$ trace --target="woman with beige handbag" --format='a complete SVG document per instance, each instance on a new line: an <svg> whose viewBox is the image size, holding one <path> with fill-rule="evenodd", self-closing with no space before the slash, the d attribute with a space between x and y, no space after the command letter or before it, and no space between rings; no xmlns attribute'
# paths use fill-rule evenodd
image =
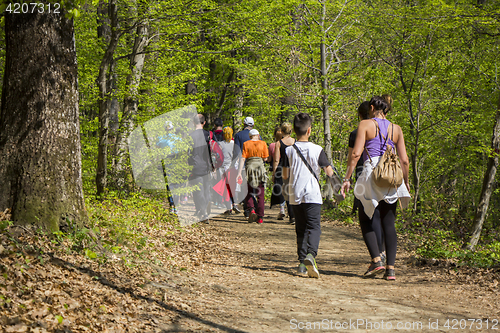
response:
<svg viewBox="0 0 500 333"><path fill-rule="evenodd" d="M364 276L373 276L385 271L384 279L395 280L395 273L394 269L397 247L397 237L395 228L396 206L399 198L402 207L407 207L410 200L409 185L408 181L409 163L402 131L399 126L388 121L386 115L389 108L386 100L379 96L374 96L370 101L370 115L372 119L364 120L360 122L354 147L348 158L348 165L346 175L343 181L342 192L344 196L350 187L350 179L358 160L363 156L364 163L363 170L354 188L354 195L361 201L363 209L360 213L360 219L364 223L381 223L384 236L387 256L387 264L385 268L382 264L377 239L374 232L364 235L371 256L372 262ZM397 157L394 153L395 148L397 152Z"/></svg>

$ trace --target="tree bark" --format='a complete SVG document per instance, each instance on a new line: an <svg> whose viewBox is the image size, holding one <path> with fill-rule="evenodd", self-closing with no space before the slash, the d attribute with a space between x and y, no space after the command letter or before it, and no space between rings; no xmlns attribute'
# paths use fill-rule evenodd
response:
<svg viewBox="0 0 500 333"><path fill-rule="evenodd" d="M111 29L111 37L107 49L101 62L97 82L99 89L99 140L96 179L97 196L101 196L105 192L107 185L107 156L109 128L109 109L111 105L109 90L110 69L112 65L114 53L118 44L119 35L118 34L118 26L117 7L116 0L109 0L108 5L108 14L110 19Z"/></svg>
<svg viewBox="0 0 500 333"><path fill-rule="evenodd" d="M324 149L328 159L331 164L332 162L331 135L330 122L330 118L328 100L328 74L326 66L326 56L327 58L326 49L326 45L323 39L320 45L321 68L322 100L322 109L324 137ZM327 181L325 185L324 194L327 200L327 204L333 202L333 190L329 181Z"/></svg>
<svg viewBox="0 0 500 333"><path fill-rule="evenodd" d="M486 216L490 200L493 190L497 168L498 168L500 148L500 97L497 106L496 120L493 131L492 140L492 152L488 159L487 169L485 173L480 197L473 222L472 233L469 243L464 246L469 250L473 250L478 243Z"/></svg>
<svg viewBox="0 0 500 333"><path fill-rule="evenodd" d="M65 12L58 14L39 13L11 14L5 12L6 63L0 114L0 193L0 210L12 208L12 221L19 224L30 224L42 226L51 231L57 231L70 223L74 226L83 224L87 219L83 196L81 172L81 153L77 77L77 61L74 40L74 32L73 21L65 18Z"/></svg>
<svg viewBox="0 0 500 333"><path fill-rule="evenodd" d="M126 179L127 175L126 168L126 162L128 154L128 147L127 140L135 125L135 119L138 109L138 96L140 83L146 55L143 51L147 45L148 37L148 23L146 22L137 26L136 36L130 60L129 68L130 72L127 78L126 82L128 89L128 94L124 99L124 108L119 130L117 135L114 156L114 162L113 166L115 179L115 185L118 189L122 189L126 184Z"/></svg>

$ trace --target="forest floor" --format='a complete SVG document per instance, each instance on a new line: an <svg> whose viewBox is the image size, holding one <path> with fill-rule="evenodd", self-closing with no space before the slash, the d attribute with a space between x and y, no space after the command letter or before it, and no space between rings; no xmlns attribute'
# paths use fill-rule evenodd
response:
<svg viewBox="0 0 500 333"><path fill-rule="evenodd" d="M195 226L175 238L177 262L172 266L149 264L138 270L129 270L116 263L101 265L70 255L52 255L44 261L37 262L36 256L29 262L20 264L6 238L2 238L0 292L0 329L7 332L239 332L350 331L354 332L399 331L413 332L482 331L487 332L500 330L500 299L498 295L499 271L456 268L445 265L415 266L413 257L403 249L398 250L395 282L384 281L381 277L367 279L362 276L368 265L368 254L357 225L347 225L333 221L323 221L321 241L317 261L321 278L315 279L296 275L297 264L294 227L283 221L275 220L278 210L267 210L264 224L248 223L242 214L211 219L210 225ZM29 251L24 251L26 259L30 257Z"/></svg>

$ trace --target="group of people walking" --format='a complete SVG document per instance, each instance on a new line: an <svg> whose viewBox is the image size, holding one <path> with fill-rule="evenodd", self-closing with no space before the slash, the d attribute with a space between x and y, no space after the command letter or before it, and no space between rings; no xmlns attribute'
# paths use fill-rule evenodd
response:
<svg viewBox="0 0 500 333"><path fill-rule="evenodd" d="M265 200L264 194L270 172L273 191L270 204L279 206L278 220L282 220L288 215L289 223L295 225L297 243L298 273L318 278L319 272L316 262L321 234L321 215L322 195L319 175L323 169L327 177L332 177L334 172L325 152L320 146L309 141L313 124L312 119L307 113L298 113L293 120L293 124L285 123L274 129L274 141L269 146L263 141L252 117L244 118L244 129L233 136L233 130L229 127L224 127L221 119L215 119L213 135L203 129L206 120L200 113L194 117L195 129L190 135L194 144L189 163L194 168L189 180L199 188L193 194L197 212L202 222L209 223L207 209L210 199L210 188L219 194L225 207L225 214L241 213L237 204L242 203L248 222L262 224L264 220ZM355 200L353 212L357 209L363 237L372 260L364 276L374 276L383 272L386 280L395 280L395 264L397 245L397 237L395 228L396 206L399 198L402 207L407 207L410 197L408 179L409 164L401 127L385 119L392 106L392 99L387 95L374 97L359 106L358 113L360 120L358 128L350 134L347 169L340 191L344 197L351 190L352 176L356 178L354 189ZM386 149L395 149L404 176L401 186L383 188L373 181L373 172ZM201 173L210 173L213 169L213 151L205 149L210 140L216 140L222 152L224 161L214 181L200 178ZM245 198L239 197L238 189L247 187Z"/></svg>

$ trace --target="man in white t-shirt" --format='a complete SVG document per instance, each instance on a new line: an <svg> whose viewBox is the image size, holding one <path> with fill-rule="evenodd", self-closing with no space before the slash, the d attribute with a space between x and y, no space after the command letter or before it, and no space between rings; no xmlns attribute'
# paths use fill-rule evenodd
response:
<svg viewBox="0 0 500 333"><path fill-rule="evenodd" d="M283 179L289 179L289 186L283 190L288 191L290 204L295 214L297 242L297 249L299 262L298 273L307 273L309 277L319 278L319 273L315 259L318 250L321 232L320 224L322 199L319 178L322 167L330 178L333 174L333 170L323 149L319 146L308 141L311 132L312 118L306 113L298 113L294 119L294 130L297 136L296 142L293 146L287 147L285 151L287 158L283 167Z"/></svg>

